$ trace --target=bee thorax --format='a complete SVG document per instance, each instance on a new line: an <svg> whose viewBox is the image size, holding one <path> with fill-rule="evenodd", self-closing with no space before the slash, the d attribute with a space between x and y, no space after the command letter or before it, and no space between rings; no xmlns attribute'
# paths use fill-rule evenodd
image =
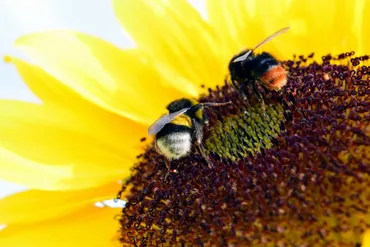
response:
<svg viewBox="0 0 370 247"><path fill-rule="evenodd" d="M173 133L166 135L160 137L155 140L155 147L158 152L163 155L170 160L177 159L178 159L189 154L191 150L192 142L192 140L190 132L175 132L177 133Z"/></svg>

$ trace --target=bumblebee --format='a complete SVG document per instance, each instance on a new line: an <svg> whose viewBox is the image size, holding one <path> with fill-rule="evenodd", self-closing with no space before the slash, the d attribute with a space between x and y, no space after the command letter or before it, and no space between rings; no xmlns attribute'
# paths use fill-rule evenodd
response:
<svg viewBox="0 0 370 247"><path fill-rule="evenodd" d="M231 102L221 103L199 103L189 99L183 98L172 102L167 106L168 114L164 115L157 120L149 127L148 132L149 135L155 135L154 144L156 151L166 157L166 164L168 169L170 169L170 161L179 159L189 154L194 144L198 146L202 155L207 161L210 164L205 155L202 144L203 136L203 127L208 121L204 111L204 107L215 106L220 106L232 103Z"/></svg>
<svg viewBox="0 0 370 247"><path fill-rule="evenodd" d="M259 47L263 45L277 36L289 30L289 26L276 32L261 42L252 49L247 49L236 55L231 60L228 66L232 82L239 90L244 100L248 100L245 91L247 86L251 85L257 97L261 102L263 112L265 112L265 104L262 95L257 89L256 82L260 82L269 90L273 90L278 91L287 84L287 72L276 59L270 54L266 52L262 52L261 54L254 54L254 51Z"/></svg>

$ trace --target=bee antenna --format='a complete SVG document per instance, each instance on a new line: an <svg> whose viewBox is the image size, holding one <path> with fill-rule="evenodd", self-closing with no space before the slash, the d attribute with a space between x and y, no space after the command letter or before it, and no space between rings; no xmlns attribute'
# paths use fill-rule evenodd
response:
<svg viewBox="0 0 370 247"><path fill-rule="evenodd" d="M199 106L202 107L208 107L215 106L219 107L217 106L222 106L230 104L232 104L232 101L228 101L228 102L217 103L211 102L200 103Z"/></svg>
<svg viewBox="0 0 370 247"><path fill-rule="evenodd" d="M188 110L191 111L195 112L200 108L215 106L222 106L230 104L232 104L232 102L231 101L227 101L229 102L217 103L210 102L200 103L195 105L191 107L192 108Z"/></svg>

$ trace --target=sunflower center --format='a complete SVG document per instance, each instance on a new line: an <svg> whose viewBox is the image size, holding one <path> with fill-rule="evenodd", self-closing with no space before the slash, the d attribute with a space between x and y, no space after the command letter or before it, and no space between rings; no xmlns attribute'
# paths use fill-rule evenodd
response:
<svg viewBox="0 0 370 247"><path fill-rule="evenodd" d="M248 155L252 155L256 152L260 152L264 149L272 147L272 139L276 137L280 131L280 124L283 117L282 113L283 111L282 106L278 105L267 105L265 114L263 114L260 106L256 106L247 108L240 114L232 115L226 117L220 121L209 131L209 135L204 144L207 153L217 153L220 157L227 158L234 160L238 160L242 159Z"/></svg>
<svg viewBox="0 0 370 247"><path fill-rule="evenodd" d="M370 68L366 66L367 56L353 58L353 53L344 53L337 57L325 56L322 63L311 62L303 57L283 62L290 75L287 86L278 94L259 88L267 108L264 115L259 101L252 92L247 92L248 102L242 99L237 90L228 83L214 90L209 90L209 94L201 98L200 102L225 102L231 100L232 105L207 112L209 123L205 128L204 146L209 159L215 165L211 169L204 158L195 152L189 156L173 162L171 167L179 171L166 177L167 169L164 158L151 147L142 155L133 170L133 175L127 182L130 192L120 220L123 245L156 246L161 244L185 246L345 246L352 247L361 242L361 234L370 224L368 209L370 205L370 192L368 188L370 181L370 140L369 136L370 106L370 83L368 75Z"/></svg>

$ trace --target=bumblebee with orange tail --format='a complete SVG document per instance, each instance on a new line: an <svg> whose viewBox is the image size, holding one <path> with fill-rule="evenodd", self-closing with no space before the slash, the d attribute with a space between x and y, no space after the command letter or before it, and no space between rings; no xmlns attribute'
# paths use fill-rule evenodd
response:
<svg viewBox="0 0 370 247"><path fill-rule="evenodd" d="M262 52L261 54L254 54L255 50L277 36L284 33L289 30L289 26L276 32L261 42L252 49L245 50L233 57L229 63L229 69L232 83L238 88L244 100L248 100L245 91L247 86L251 85L257 97L261 102L263 112L265 113L265 104L262 95L257 89L256 82L260 82L269 90L273 90L278 91L287 84L287 72L276 59L270 54L266 52Z"/></svg>
<svg viewBox="0 0 370 247"><path fill-rule="evenodd" d="M184 98L172 102L167 106L168 114L162 116L149 127L148 131L149 135L155 135L154 144L155 148L158 152L166 157L166 164L169 171L170 171L170 161L175 160L188 155L191 151L193 144L199 145L198 146L202 155L210 166L212 166L211 162L207 159L202 145L203 135L203 128L207 120L206 116L204 112L204 107L229 105L232 102L220 103L198 103L189 99Z"/></svg>

